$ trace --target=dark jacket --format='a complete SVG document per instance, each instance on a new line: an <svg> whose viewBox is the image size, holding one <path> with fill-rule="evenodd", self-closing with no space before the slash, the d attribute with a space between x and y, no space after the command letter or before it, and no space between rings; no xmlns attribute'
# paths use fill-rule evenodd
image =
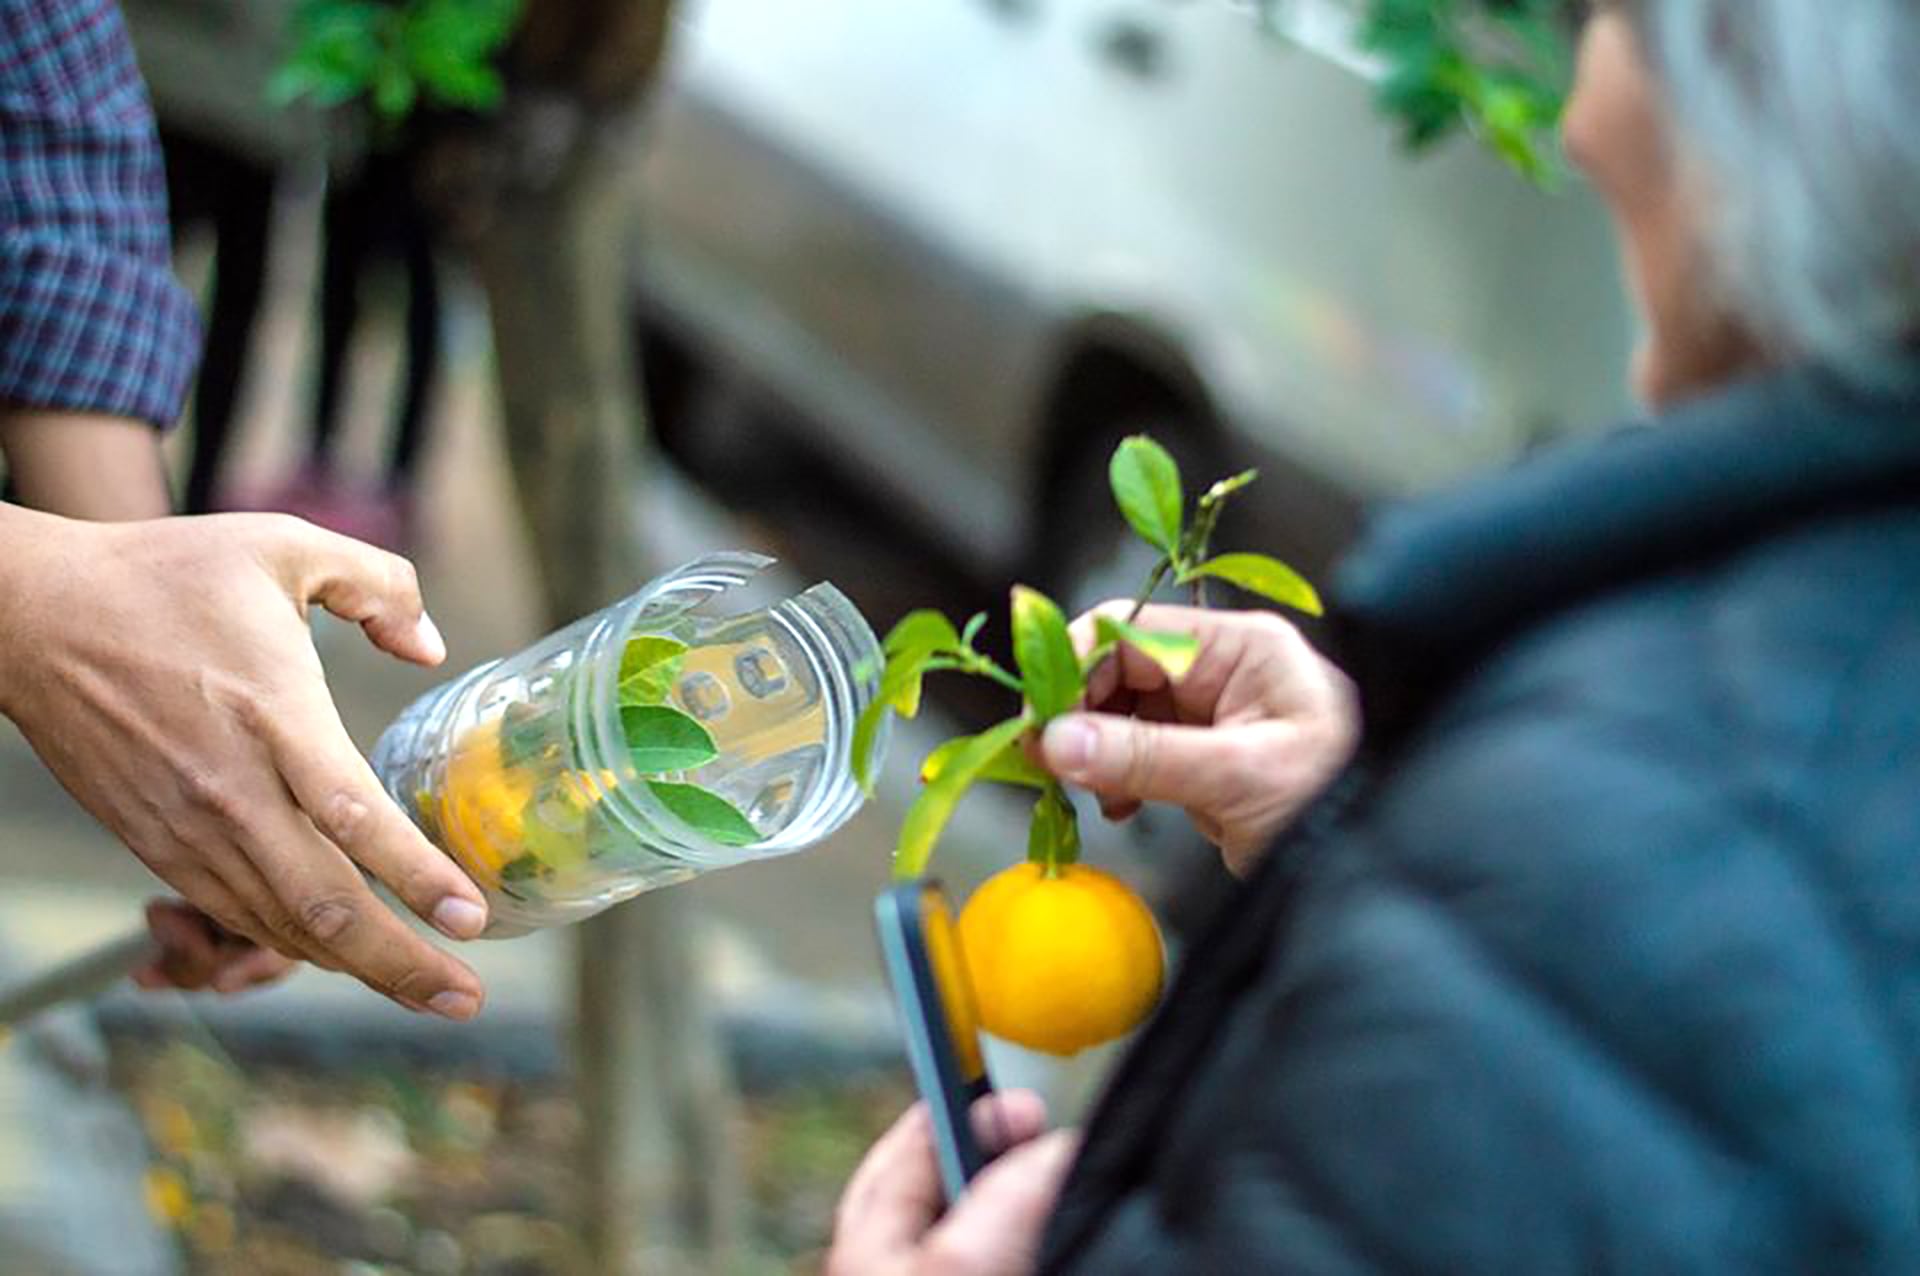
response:
<svg viewBox="0 0 1920 1276"><path fill-rule="evenodd" d="M1139 1273L1920 1273L1920 393L1855 396L1808 374L1762 380L1385 521L1340 576L1345 656L1366 703L1368 749L1208 930L1096 1114L1045 1244L1043 1270L1117 1276Z"/></svg>

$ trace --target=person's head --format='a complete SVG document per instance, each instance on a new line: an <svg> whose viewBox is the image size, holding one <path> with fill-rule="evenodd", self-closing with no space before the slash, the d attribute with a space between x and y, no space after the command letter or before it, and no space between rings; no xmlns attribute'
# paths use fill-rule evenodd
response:
<svg viewBox="0 0 1920 1276"><path fill-rule="evenodd" d="M1568 151L1609 205L1621 234L1630 280L1647 325L1633 380L1641 397L1656 407L1699 393L1766 363L1819 362L1861 380L1886 375L1920 335L1920 5L1911 0L1598 0L1583 43L1578 80L1564 128Z"/></svg>

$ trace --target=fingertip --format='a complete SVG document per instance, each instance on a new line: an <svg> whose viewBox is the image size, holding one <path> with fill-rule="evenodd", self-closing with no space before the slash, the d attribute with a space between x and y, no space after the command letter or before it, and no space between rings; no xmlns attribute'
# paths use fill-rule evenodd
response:
<svg viewBox="0 0 1920 1276"><path fill-rule="evenodd" d="M441 1017L457 1023L466 1023L477 1017L483 1007L483 997L475 993L458 989L449 989L433 995L426 1003L429 1010Z"/></svg>
<svg viewBox="0 0 1920 1276"><path fill-rule="evenodd" d="M447 656L447 647L443 636L429 613L423 609L416 625L414 638L417 657L420 663L429 666L436 666L444 662Z"/></svg>
<svg viewBox="0 0 1920 1276"><path fill-rule="evenodd" d="M443 933L452 939L464 941L478 938L488 925L488 911L483 904L460 895L448 895L433 907L430 920Z"/></svg>

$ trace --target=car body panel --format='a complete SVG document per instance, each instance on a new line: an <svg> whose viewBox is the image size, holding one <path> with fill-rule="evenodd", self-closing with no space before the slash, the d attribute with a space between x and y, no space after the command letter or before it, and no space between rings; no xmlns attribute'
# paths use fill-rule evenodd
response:
<svg viewBox="0 0 1920 1276"><path fill-rule="evenodd" d="M1372 104L1370 68L1351 46L1337 3L1303 0L1281 10L1282 37L1261 33L1243 3L1185 0L689 0L649 143L642 290L708 352L787 399L911 516L988 563L1019 561L1033 535L1059 376L1092 341L1153 350L1205 394L1203 410L1235 458L1269 460L1359 499L1416 491L1506 458L1547 433L1616 416L1626 408L1620 384L1631 328L1602 211L1584 190L1549 197L1469 143L1409 160Z"/></svg>

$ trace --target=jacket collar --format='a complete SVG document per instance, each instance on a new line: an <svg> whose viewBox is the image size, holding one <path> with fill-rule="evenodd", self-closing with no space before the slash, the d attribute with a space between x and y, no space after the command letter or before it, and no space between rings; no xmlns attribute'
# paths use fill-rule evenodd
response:
<svg viewBox="0 0 1920 1276"><path fill-rule="evenodd" d="M1370 747L1389 742L1415 724L1436 696L1507 638L1565 607L1636 579L1687 566L1814 515L1920 498L1920 366L1899 390L1852 392L1819 372L1798 370L1768 375L1681 407L1658 420L1542 455L1507 473L1379 518L1335 576L1335 634L1342 659L1362 688Z"/></svg>

